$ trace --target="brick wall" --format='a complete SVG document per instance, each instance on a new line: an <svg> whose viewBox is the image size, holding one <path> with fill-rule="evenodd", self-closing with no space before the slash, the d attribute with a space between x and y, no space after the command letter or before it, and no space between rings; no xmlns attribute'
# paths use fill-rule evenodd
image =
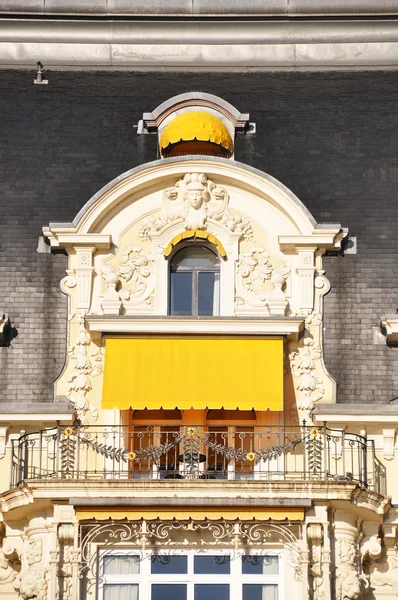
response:
<svg viewBox="0 0 398 600"><path fill-rule="evenodd" d="M107 182L136 165L157 158L156 136L137 136L134 128L142 114L175 94L196 90L217 94L247 113L257 124L257 135L237 138L236 159L270 173L295 192L319 222L340 221L358 238L358 254L324 259L332 290L325 300L325 361L338 383L338 402L386 402L398 393L398 349L372 343L372 325L377 325L382 314L395 313L398 307L398 267L395 229L398 217L397 178L398 79L395 72L343 73L154 73L100 72L79 73L46 71L49 86L33 86L33 71L0 71L1 232L0 263L0 308L9 313L20 334L9 349L0 348L1 402L52 402L53 384L65 361L67 303L58 286L66 265L65 256L36 253L37 241L43 224L71 220L86 201Z"/></svg>

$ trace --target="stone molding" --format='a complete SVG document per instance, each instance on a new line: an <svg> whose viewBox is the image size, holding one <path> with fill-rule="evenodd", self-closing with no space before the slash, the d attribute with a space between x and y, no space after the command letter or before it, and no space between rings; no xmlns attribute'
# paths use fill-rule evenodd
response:
<svg viewBox="0 0 398 600"><path fill-rule="evenodd" d="M346 19L333 21L318 18L308 22L252 20L228 21L223 17L224 3L216 21L183 22L183 33L180 22L167 22L166 18L150 21L141 19L139 23L105 20L66 21L57 22L39 18L35 20L21 19L0 21L0 31L4 40L0 49L0 65L32 69L32 55L39 56L45 67L84 69L85 68L176 69L205 68L260 69L264 68L283 69L289 68L356 69L396 67L398 62L397 24L393 21L373 19L363 20L363 12L359 21ZM351 3L340 2L340 8Z"/></svg>

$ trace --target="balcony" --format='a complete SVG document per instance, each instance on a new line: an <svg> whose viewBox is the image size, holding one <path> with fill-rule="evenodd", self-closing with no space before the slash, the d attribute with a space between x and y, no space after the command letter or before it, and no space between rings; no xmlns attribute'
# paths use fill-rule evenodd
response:
<svg viewBox="0 0 398 600"><path fill-rule="evenodd" d="M322 427L231 427L169 426L165 427L99 426L63 426L24 435L12 443L11 488L16 488L22 484L37 481L47 482L98 481L122 481L129 486L140 480L172 483L177 486L185 480L202 485L217 480L251 482L308 482L351 483L381 494L385 494L385 472L382 463L376 458L373 442L360 435Z"/></svg>

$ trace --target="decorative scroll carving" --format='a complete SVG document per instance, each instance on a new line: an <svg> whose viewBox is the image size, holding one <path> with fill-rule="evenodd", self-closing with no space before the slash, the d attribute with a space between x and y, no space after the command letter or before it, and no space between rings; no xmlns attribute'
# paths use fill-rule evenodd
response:
<svg viewBox="0 0 398 600"><path fill-rule="evenodd" d="M294 377L299 380L295 388L303 393L297 404L298 408L301 412L301 422L305 421L307 425L312 424L312 413L316 402L322 398L325 392L322 379L316 372L316 368L315 361L318 361L322 355L322 348L318 345L314 345L313 337L307 334L303 341L304 347L296 352L291 353L289 356L291 368Z"/></svg>
<svg viewBox="0 0 398 600"><path fill-rule="evenodd" d="M220 457L224 457L228 460L257 464L261 461L264 462L274 460L293 451L304 440L292 432L289 439L285 437L285 443L280 445L272 445L265 448L258 448L250 452L240 447L229 446L211 441L209 432L201 434L194 427L188 427L186 432L181 435L176 433L172 435L172 441L164 444L152 445L132 452L124 448L118 448L111 445L107 442L103 443L99 442L97 435L92 440L88 431L79 436L73 428L69 427L64 430L65 437L61 442L62 458L72 456L72 464L62 465L65 472L74 472L73 460L76 443L71 434L75 434L80 446L84 445L88 446L97 453L118 463L131 461L137 464L141 462L151 460L158 465L162 457L173 448L181 444L183 451L183 470L181 474L187 479L196 479L200 477L199 462L201 444L213 451ZM69 450L71 443L73 444L73 450Z"/></svg>
<svg viewBox="0 0 398 600"><path fill-rule="evenodd" d="M119 267L119 275L126 281L127 289L122 289L120 293L123 300L135 305L145 303L153 306L153 298L150 297L153 293L155 284L154 275L154 262L149 254L145 253L141 247L132 246L128 246L123 254L123 261Z"/></svg>
<svg viewBox="0 0 398 600"><path fill-rule="evenodd" d="M273 270L268 252L262 247L252 247L249 252L240 255L237 270L237 280L236 282L237 294L241 299L239 304L247 304L254 307L263 307L268 306L270 314L285 314L287 303L285 293L281 290L289 273L289 269L285 266L276 270Z"/></svg>
<svg viewBox="0 0 398 600"><path fill-rule="evenodd" d="M102 372L102 357L98 350L90 354L93 357L94 367L89 355L88 349L91 343L91 339L85 328L84 315L79 313L71 317L71 321L75 320L79 325L79 333L75 343L68 348L68 353L71 359L75 359L74 371L68 376L68 384L66 394L75 407L78 417L82 424L89 424L89 413L91 413L91 420L96 421L98 417L98 412L95 406L89 402L86 396L88 392L92 389L90 377L98 375Z"/></svg>
<svg viewBox="0 0 398 600"><path fill-rule="evenodd" d="M281 544L286 548L289 564L294 568L296 580L302 581L302 574L300 539L300 529L298 525L283 525L271 523L211 521L142 521L81 524L80 528L81 552L80 577L86 580L87 597L91 597L90 591L98 580L102 579L99 571L96 550L99 543L105 551L107 547L114 549L119 542L134 547L134 552L142 558L142 552L149 548L166 547L169 552L175 550L181 552L181 548L188 547L228 548L232 559L241 555L241 551L251 547L258 549L266 554L270 545Z"/></svg>
<svg viewBox="0 0 398 600"><path fill-rule="evenodd" d="M119 266L118 271L112 266L106 264L102 266L101 273L109 288L104 295L102 305L105 314L119 314L122 303L129 315L129 309L144 303L150 306L154 304L153 294L155 285L154 268L154 262L149 254L145 253L141 247L133 246L128 246L123 253L122 261ZM125 281L126 286L118 291L116 290L121 278Z"/></svg>

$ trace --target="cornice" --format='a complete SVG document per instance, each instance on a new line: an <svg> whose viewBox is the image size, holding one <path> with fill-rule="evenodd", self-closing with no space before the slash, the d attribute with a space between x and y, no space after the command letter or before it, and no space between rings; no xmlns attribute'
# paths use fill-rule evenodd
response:
<svg viewBox="0 0 398 600"><path fill-rule="evenodd" d="M215 2L211 0L169 0L165 2L161 0L92 0L88 3L80 0L15 0L7 3L0 9L0 13L7 14L55 15L124 16L213 16L218 15L279 17L292 18L307 16L322 16L326 17L348 15L352 16L385 15L398 14L398 4L396 0L375 1L369 0L277 0L268 3L261 0L247 0L243 3L237 3L233 0L219 0Z"/></svg>
<svg viewBox="0 0 398 600"><path fill-rule="evenodd" d="M36 59L40 59L45 68L74 69L139 69L143 68L192 69L202 68L233 69L339 69L389 68L398 66L398 20L386 11L381 19L372 10L354 13L357 18L342 11L336 20L329 11L327 20L304 12L305 18L298 20L282 18L283 12L274 19L266 19L262 13L255 19L245 18L252 16L249 12L242 14L239 20L233 19L234 13L215 13L212 19L190 19L182 13L178 19L158 11L155 18L151 18L150 7L145 15L135 12L133 21L125 11L119 20L111 19L111 13L104 13L104 19L91 18L95 11L88 14L78 13L74 20L71 12L62 17L48 11L56 3L50 3L46 13L34 12L35 18L10 14L6 17L0 13L0 67L17 67L34 69ZM398 2L394 2L395 12L398 16Z"/></svg>
<svg viewBox="0 0 398 600"><path fill-rule="evenodd" d="M140 317L124 315L90 315L85 317L91 331L96 331L109 334L132 334L143 335L147 334L158 335L231 335L286 336L296 340L304 327L304 318L282 317L269 317L260 319L228 318L215 318L175 319L163 317L157 318L152 316L148 317Z"/></svg>
<svg viewBox="0 0 398 600"><path fill-rule="evenodd" d="M29 505L35 502L50 499L54 502L67 501L72 498L91 499L96 504L105 499L109 502L122 498L144 498L152 502L154 498L161 497L163 502L165 498L184 498L189 502L188 498L203 498L204 505L215 498L227 500L238 497L243 498L261 499L272 499L277 507L281 499L309 499L313 502L329 502L335 500L346 501L379 514L384 514L389 505L389 500L380 494L360 487L352 482L340 482L316 480L304 481L224 481L212 481L210 487L206 481L176 481L120 480L59 480L49 479L28 482L1 495L0 500L1 512L7 513L17 508Z"/></svg>

